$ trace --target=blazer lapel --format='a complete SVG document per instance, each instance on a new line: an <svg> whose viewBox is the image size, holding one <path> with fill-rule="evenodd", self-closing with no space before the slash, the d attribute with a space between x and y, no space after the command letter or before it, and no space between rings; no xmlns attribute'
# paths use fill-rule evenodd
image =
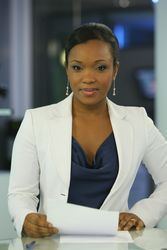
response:
<svg viewBox="0 0 167 250"><path fill-rule="evenodd" d="M110 117L113 130L116 143L119 162L119 170L117 178L109 194L105 200L102 206L103 207L110 198L120 187L124 181L124 180L127 176L130 170L132 158L133 146L133 129L131 125L126 117L126 114L124 110L121 110L121 108L115 104L108 100L108 104L109 112Z"/></svg>
<svg viewBox="0 0 167 250"><path fill-rule="evenodd" d="M50 121L50 127L49 125L50 133L50 151L53 169L52 169L51 173L53 178L55 174L59 173L58 174L60 178L65 185L65 189L68 190L70 182L71 166L71 146L72 124L72 115L71 110L72 100L72 96L70 96L58 106L57 107L56 112L53 117Z"/></svg>

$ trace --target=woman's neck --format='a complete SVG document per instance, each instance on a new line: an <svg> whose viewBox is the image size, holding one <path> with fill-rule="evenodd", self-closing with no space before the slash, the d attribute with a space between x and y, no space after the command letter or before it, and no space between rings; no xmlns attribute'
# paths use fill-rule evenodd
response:
<svg viewBox="0 0 167 250"><path fill-rule="evenodd" d="M101 102L94 105L88 105L80 103L79 101L74 98L73 99L72 105L73 115L74 117L79 116L95 117L100 116L106 116L106 114L108 114L107 102L108 101L104 100Z"/></svg>

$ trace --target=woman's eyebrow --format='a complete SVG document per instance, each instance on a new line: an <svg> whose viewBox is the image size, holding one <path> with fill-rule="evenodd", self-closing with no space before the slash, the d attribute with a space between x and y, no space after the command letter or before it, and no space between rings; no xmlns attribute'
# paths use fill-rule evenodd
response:
<svg viewBox="0 0 167 250"><path fill-rule="evenodd" d="M102 62L106 62L106 60L104 59L98 59L93 62L95 63ZM80 63L82 64L83 62L76 59L70 61L71 63L75 62Z"/></svg>
<svg viewBox="0 0 167 250"><path fill-rule="evenodd" d="M94 61L96 62L94 63L102 62L106 62L108 60L104 59L99 59Z"/></svg>
<svg viewBox="0 0 167 250"><path fill-rule="evenodd" d="M75 59L70 61L72 64L74 62L81 63L83 62Z"/></svg>

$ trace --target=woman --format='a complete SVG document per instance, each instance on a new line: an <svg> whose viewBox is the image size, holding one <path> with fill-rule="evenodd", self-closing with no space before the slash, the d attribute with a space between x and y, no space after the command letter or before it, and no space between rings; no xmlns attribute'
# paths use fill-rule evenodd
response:
<svg viewBox="0 0 167 250"><path fill-rule="evenodd" d="M68 39L66 46L66 68L68 80L73 93L64 100L56 104L27 111L14 143L9 191L9 208L12 219L19 235L23 234L33 237L42 237L51 235L58 232L47 220L46 215L47 199L52 197L72 203L95 208L120 211L119 230L141 229L145 226L152 227L156 225L159 220L167 212L167 144L143 108L117 106L106 97L113 83L113 94L115 94L115 79L119 68L118 55L118 42L111 30L103 24L90 23L82 26L75 30ZM139 201L129 210L127 204L129 193L141 161L145 163L154 180L157 187L149 198ZM39 211L37 214L38 197L40 193Z"/></svg>

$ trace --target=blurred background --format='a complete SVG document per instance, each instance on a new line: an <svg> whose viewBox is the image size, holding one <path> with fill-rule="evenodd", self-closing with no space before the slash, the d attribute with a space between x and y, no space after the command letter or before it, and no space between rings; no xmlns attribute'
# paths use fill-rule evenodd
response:
<svg viewBox="0 0 167 250"><path fill-rule="evenodd" d="M144 106L148 114L154 121L165 137L167 136L167 121L165 108L167 104L165 91L167 92L165 71L167 35L165 29L167 22L165 8L167 9L167 1L163 0L90 0L0 0L0 190L2 190L0 213L4 220L8 222L4 234L14 235L14 231L9 227L10 221L8 214L4 218L3 212L7 213L6 206L6 197L10 167L12 147L15 136L22 120L26 109L46 105L57 102L65 98L66 84L67 80L63 63L65 41L71 31L82 23L93 22L100 22L109 26L118 38L120 46L120 70L116 80L116 86L117 90L115 98L110 92L109 96L115 103L123 105ZM154 184L145 167L141 165L136 179L130 194L129 203L130 207L138 200L149 195L154 188Z"/></svg>

